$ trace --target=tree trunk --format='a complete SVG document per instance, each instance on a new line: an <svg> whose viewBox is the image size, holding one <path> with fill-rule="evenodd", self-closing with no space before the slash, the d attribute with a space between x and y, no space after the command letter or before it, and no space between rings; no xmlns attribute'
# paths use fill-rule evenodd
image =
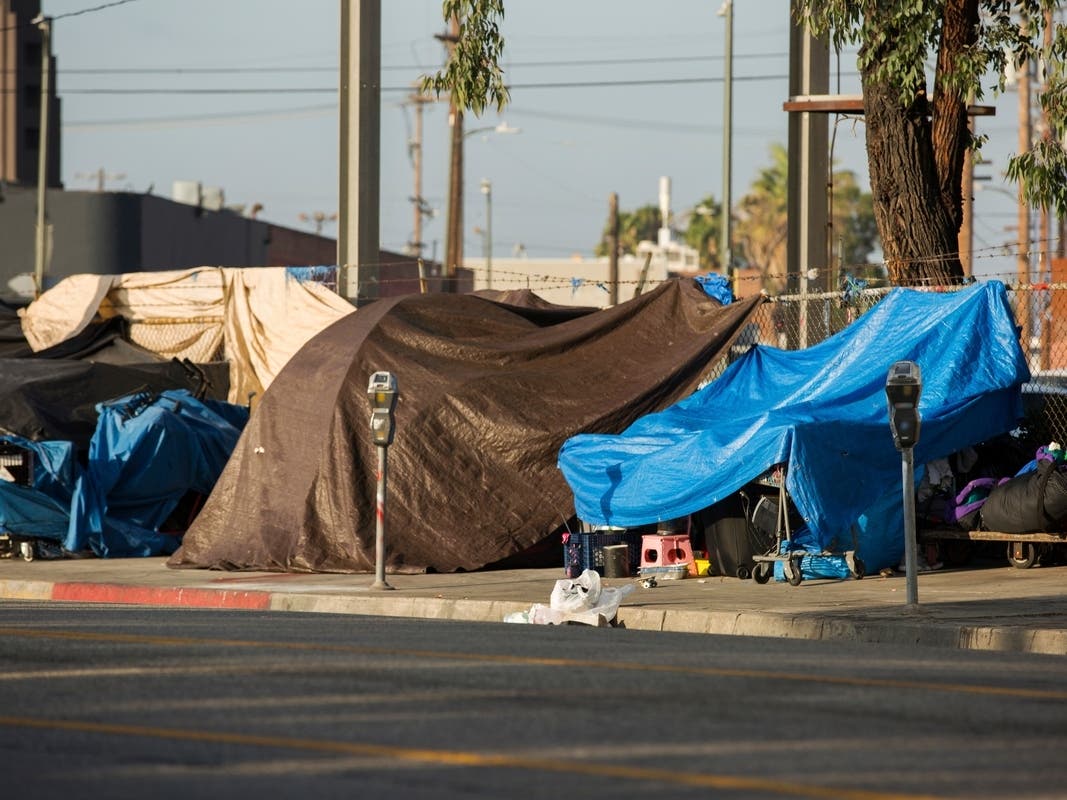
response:
<svg viewBox="0 0 1067 800"><path fill-rule="evenodd" d="M883 18L885 36L862 48L861 55L870 57L870 64L862 69L862 77L868 158L874 213L891 282L904 285L928 285L960 282L964 276L958 250L959 214L952 214L952 190L948 192L948 203L942 190L925 87L919 78L913 87L903 87L911 93L906 102L902 100L902 86L876 74L878 66L894 54L894 43L901 32L895 30L887 12ZM958 208L960 172L954 172L956 204ZM951 186L950 165L946 164L946 180ZM966 3L972 0L951 0L951 3Z"/></svg>
<svg viewBox="0 0 1067 800"><path fill-rule="evenodd" d="M971 143L971 134L968 122L968 98L944 77L960 69L960 55L976 43L979 23L979 0L950 0L945 6L937 64L933 109L933 145L940 189L941 201L949 211L958 232L963 220L962 179L966 155Z"/></svg>

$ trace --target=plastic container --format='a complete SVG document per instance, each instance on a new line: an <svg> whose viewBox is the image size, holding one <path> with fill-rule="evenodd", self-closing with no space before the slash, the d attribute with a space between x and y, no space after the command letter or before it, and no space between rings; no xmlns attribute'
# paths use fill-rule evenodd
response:
<svg viewBox="0 0 1067 800"><path fill-rule="evenodd" d="M620 528L602 528L587 532L563 533L564 570L569 577L576 577L586 569L593 569L603 576L605 572L605 546L625 544L628 549L628 566L630 575L636 575L640 565L641 549L641 533Z"/></svg>

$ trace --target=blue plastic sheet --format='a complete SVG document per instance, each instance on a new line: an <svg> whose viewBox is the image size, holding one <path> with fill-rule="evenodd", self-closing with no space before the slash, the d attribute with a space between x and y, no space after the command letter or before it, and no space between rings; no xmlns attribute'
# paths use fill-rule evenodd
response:
<svg viewBox="0 0 1067 800"><path fill-rule="evenodd" d="M186 390L174 390L155 395L140 392L96 407L98 419L85 466L80 465L72 442L35 442L11 435L0 438L34 452L34 473L31 487L0 482L0 531L62 543L63 550L73 553L89 550L101 557L146 556L172 553L180 542L180 531L161 530L188 492L209 494L238 440L248 416L247 408L219 401L197 399Z"/></svg>
<svg viewBox="0 0 1067 800"><path fill-rule="evenodd" d="M901 456L891 440L884 386L889 367L898 360L917 361L923 374L921 438L914 452L915 464L923 464L1013 429L1022 415L1020 385L1030 379L1003 283L990 281L945 294L897 288L850 327L812 347L794 352L758 345L733 364L715 382L664 411L643 417L619 435L580 434L567 440L559 453L559 466L574 493L578 517L592 524L632 527L682 517L724 499L781 462L787 464L787 489L820 547L851 540L854 523L901 486Z"/></svg>

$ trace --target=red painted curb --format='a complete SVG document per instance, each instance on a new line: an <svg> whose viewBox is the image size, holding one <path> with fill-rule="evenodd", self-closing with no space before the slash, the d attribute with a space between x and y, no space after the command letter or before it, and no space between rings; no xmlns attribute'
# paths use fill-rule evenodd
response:
<svg viewBox="0 0 1067 800"><path fill-rule="evenodd" d="M52 599L68 601L175 606L256 610L264 610L270 607L270 594L265 592L220 590L185 588L160 588L88 583L56 583L52 591Z"/></svg>

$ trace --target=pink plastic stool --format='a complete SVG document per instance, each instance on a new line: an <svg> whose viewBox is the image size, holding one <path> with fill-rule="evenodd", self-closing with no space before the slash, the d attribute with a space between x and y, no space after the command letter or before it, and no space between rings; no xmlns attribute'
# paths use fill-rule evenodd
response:
<svg viewBox="0 0 1067 800"><path fill-rule="evenodd" d="M670 566L693 563L694 557L689 535L663 535L654 534L642 536L641 568L650 567Z"/></svg>

